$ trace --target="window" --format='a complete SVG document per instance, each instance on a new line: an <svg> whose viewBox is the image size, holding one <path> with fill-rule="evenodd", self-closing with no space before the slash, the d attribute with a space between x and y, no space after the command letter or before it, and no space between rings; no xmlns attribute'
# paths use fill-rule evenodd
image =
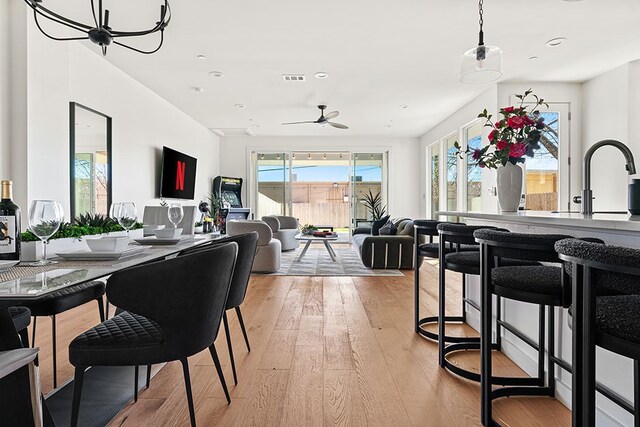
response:
<svg viewBox="0 0 640 427"><path fill-rule="evenodd" d="M482 169L476 165L472 157L475 149L483 148L482 137L483 124L479 120L474 123L463 130L464 145L468 147L470 151L467 155L466 164L467 187L466 191L467 205L467 211L482 211L481 199L482 189Z"/></svg>
<svg viewBox="0 0 640 427"><path fill-rule="evenodd" d="M542 134L540 144L541 148L535 152L535 157L526 160L526 205L527 209L549 211L559 209L559 142L560 128L559 124L560 116L559 112L540 112L543 118L544 116L546 126Z"/></svg>
<svg viewBox="0 0 640 427"><path fill-rule="evenodd" d="M444 138L444 145L447 151L446 158L446 170L445 168L446 176L446 207L448 211L454 211L458 209L457 196L458 198L458 159L457 150L454 145L457 140L457 132Z"/></svg>
<svg viewBox="0 0 640 427"><path fill-rule="evenodd" d="M429 190L429 203L431 215L431 219L437 219L436 212L440 210L440 143L438 142L428 147L428 156L430 180L429 181L430 185Z"/></svg>

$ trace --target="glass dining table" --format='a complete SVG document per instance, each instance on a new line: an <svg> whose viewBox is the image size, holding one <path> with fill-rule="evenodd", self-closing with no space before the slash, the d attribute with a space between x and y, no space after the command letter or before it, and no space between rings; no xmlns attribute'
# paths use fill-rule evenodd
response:
<svg viewBox="0 0 640 427"><path fill-rule="evenodd" d="M172 257L184 250L204 244L220 237L203 235L195 237L191 236L183 236L178 244L145 247L145 250L129 257L108 261L81 261L59 260L57 264L35 267L19 264L7 270L0 272L0 307L14 305L19 301L32 301L45 297L49 294L71 286L106 277L117 272L131 267Z"/></svg>

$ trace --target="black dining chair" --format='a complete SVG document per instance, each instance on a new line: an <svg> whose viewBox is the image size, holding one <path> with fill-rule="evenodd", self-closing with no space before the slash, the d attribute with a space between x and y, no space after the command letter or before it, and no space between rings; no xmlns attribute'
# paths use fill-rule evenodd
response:
<svg viewBox="0 0 640 427"><path fill-rule="evenodd" d="M178 360L182 363L189 409L191 425L195 427L196 423L189 373L188 357L208 348L212 357L228 402L230 399L214 343L222 320L235 263L238 247L236 243L228 243L188 255L138 266L116 273L108 279L107 296L113 304L124 311L76 337L69 346L69 360L75 369L71 424L75 427L78 423L83 380L86 368L93 366L135 366L162 363Z"/></svg>
<svg viewBox="0 0 640 427"><path fill-rule="evenodd" d="M572 285L572 316L573 364L572 387L572 426L595 426L596 398L596 391L634 415L634 427L640 427L640 250L617 246L606 246L574 239L558 241L555 246L560 258L571 265ZM596 346L600 347L629 358L633 360L634 402L630 403L614 393L610 393L596 382Z"/></svg>
<svg viewBox="0 0 640 427"><path fill-rule="evenodd" d="M105 293L105 284L101 281L90 281L61 289L36 300L24 301L25 300L15 301L15 303L28 308L33 316L33 321L31 343L31 347L35 347L36 327L38 317L50 317L52 325L52 352L53 374L53 387L57 389L57 325L56 316L62 313L93 301L97 301L99 313L100 321L105 321L105 313L103 301L103 297Z"/></svg>
<svg viewBox="0 0 640 427"><path fill-rule="evenodd" d="M243 334L247 349L250 353L251 350L247 333L240 307L244 301L257 248L258 237L258 233L254 231L250 233L234 236L226 237L215 241L203 248L196 247L184 252L187 253L192 253L207 249L207 247L214 247L231 242L235 242L238 246L238 253L225 309L223 316L223 322L230 358L235 385L238 383L233 350L226 311L234 309L236 313Z"/></svg>
<svg viewBox="0 0 640 427"><path fill-rule="evenodd" d="M20 337L21 342L23 347L29 347L28 331L28 327L31 321L31 311L27 307L19 306L8 307L8 312L13 322L14 326Z"/></svg>

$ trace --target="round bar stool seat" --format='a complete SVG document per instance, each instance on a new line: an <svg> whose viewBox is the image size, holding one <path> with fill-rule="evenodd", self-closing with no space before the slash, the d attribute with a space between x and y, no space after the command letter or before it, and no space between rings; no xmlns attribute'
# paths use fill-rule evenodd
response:
<svg viewBox="0 0 640 427"><path fill-rule="evenodd" d="M465 252L449 253L445 255L445 260L447 264L447 269L458 272L476 275L480 275L480 254L477 250L473 252ZM505 258L500 260L500 266L540 266L540 262L530 261L515 260L511 259Z"/></svg>
<svg viewBox="0 0 640 427"><path fill-rule="evenodd" d="M493 293L503 297L529 303L547 305L562 306L570 297L568 288L564 290L562 284L562 276L563 272L561 267L538 265L536 266L502 266L492 270Z"/></svg>
<svg viewBox="0 0 640 427"><path fill-rule="evenodd" d="M426 243L418 246L419 255L428 257L433 258L438 258L439 254L439 243ZM446 253L459 252L479 251L479 245L458 245L458 247L454 246L445 248Z"/></svg>

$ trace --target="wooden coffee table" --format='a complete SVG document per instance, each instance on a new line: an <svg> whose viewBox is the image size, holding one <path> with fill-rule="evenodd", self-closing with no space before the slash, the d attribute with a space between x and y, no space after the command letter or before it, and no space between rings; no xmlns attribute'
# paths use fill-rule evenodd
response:
<svg viewBox="0 0 640 427"><path fill-rule="evenodd" d="M304 235L300 233L294 237L297 240L306 242L302 252L296 260L297 263L304 257L307 251L311 244L315 242L317 243L322 242L324 245L332 260L332 261L336 262L336 258L337 256L330 243L332 241L339 240L337 235L328 236L324 237L309 235Z"/></svg>

